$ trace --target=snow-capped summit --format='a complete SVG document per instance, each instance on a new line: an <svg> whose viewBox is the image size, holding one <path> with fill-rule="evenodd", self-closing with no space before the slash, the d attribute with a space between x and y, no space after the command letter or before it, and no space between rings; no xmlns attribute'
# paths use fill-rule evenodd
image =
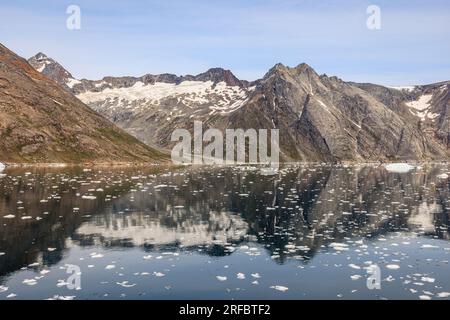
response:
<svg viewBox="0 0 450 320"><path fill-rule="evenodd" d="M180 128L192 130L193 121L203 121L207 127L223 130L230 128L280 129L281 155L284 160L326 161L439 159L448 157L448 133L450 126L449 106L450 82L444 82L407 88L390 88L376 84L347 82L335 76L320 75L306 63L291 67L278 63L269 70L263 78L250 83L236 78L231 71L220 68L213 68L197 75L149 74L139 77L105 77L100 80L76 80L68 76L62 79L47 72L60 70L57 63L45 64L50 60L40 54L32 58L37 61L37 68L44 66L42 73L64 84L76 97L96 111L148 145L169 150L172 146L171 135L174 129Z"/></svg>
<svg viewBox="0 0 450 320"><path fill-rule="evenodd" d="M74 78L64 67L54 60L43 53L39 51L35 56L31 57L28 61L36 70L61 85L64 89L70 90L76 84L80 82Z"/></svg>

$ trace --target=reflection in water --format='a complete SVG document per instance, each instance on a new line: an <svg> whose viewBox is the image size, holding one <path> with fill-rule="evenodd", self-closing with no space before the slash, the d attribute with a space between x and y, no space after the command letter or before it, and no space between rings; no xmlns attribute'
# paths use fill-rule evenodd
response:
<svg viewBox="0 0 450 320"><path fill-rule="evenodd" d="M158 172L153 169L84 170L80 168L46 169L9 169L0 180L0 287L0 298L5 298L14 291L17 297L44 298L60 293L64 288L55 285L58 279L64 279L64 265L70 261L83 266L83 277L92 278L82 291L71 294L79 298L127 297L138 298L332 298L378 298L381 292L370 292L364 286L364 264L402 265L405 273L395 281L387 277L385 295L390 298L444 297L450 286L448 277L449 233L448 209L449 187L447 179L439 179L438 175L449 170L446 166L430 165L405 174L391 173L376 165L341 166L303 165L285 167L276 175L264 175L253 167L197 168ZM156 276L172 274L172 284L150 289L131 286L127 294L117 291L128 285L108 287L110 293L104 293L103 285L123 284L120 280L128 269L135 270L131 276L145 275L143 260L152 260L151 267L169 271L154 271ZM249 283L237 289L232 285L225 287L216 276L239 266L249 270L256 267L266 270L268 284L263 290L254 288L264 282L259 274L247 275ZM108 253L115 259L106 261L110 269L120 261L123 267L102 281L97 280L106 276L104 269L91 264L92 256L107 257ZM410 287L431 272L442 277L438 290ZM277 292L275 284L283 280L290 291ZM190 283L198 271L203 268L206 278ZM426 266L428 259L435 259L440 268ZM323 271L328 271L331 283L327 283ZM357 291L354 280L363 277ZM340 288L338 293L320 288ZM354 296L342 296L342 291L349 291ZM422 248L438 249L429 253ZM349 275L358 269L361 275ZM175 266L185 267L175 273ZM36 283L26 281L31 275ZM236 281L244 280L241 272ZM162 279L154 279L153 285Z"/></svg>

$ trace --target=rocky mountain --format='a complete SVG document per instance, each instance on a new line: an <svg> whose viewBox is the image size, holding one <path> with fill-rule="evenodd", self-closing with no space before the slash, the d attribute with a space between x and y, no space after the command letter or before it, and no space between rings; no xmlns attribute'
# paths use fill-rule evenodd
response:
<svg viewBox="0 0 450 320"><path fill-rule="evenodd" d="M336 77L318 74L305 63L292 68L277 63L262 79L251 83L237 79L230 71L216 68L196 76L179 76L167 74L136 77L108 77L95 81L83 79L76 83L69 78L66 83L77 97L92 108L149 145L161 148L171 148L170 135L175 128L192 129L194 120L204 121L205 127L212 127L224 130L228 128L280 129L281 158L286 161L364 161L381 160L385 161L447 159L449 155L448 145L449 139L449 82L406 88L390 88L378 85L346 82Z"/></svg>
<svg viewBox="0 0 450 320"><path fill-rule="evenodd" d="M28 60L29 64L39 72L56 82L65 89L70 91L73 86L79 82L66 69L54 60L48 57L44 54L40 52Z"/></svg>
<svg viewBox="0 0 450 320"><path fill-rule="evenodd" d="M154 162L166 158L163 154L147 146L89 108L69 92L63 89L56 83L35 70L31 65L1 44L0 46L0 161L5 162L112 162ZM60 80L65 79L70 79L70 74L45 60L42 55L38 55L35 60L42 72L55 72L54 76L58 76Z"/></svg>

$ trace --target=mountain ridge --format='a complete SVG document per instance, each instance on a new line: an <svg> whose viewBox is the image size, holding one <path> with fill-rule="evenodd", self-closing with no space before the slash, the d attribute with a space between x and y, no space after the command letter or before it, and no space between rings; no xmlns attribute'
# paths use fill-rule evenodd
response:
<svg viewBox="0 0 450 320"><path fill-rule="evenodd" d="M28 62L1 44L0 46L0 162L28 162L36 163L63 162L69 163L92 162L157 162L166 159L165 155L145 145L82 103L70 92L34 69Z"/></svg>
<svg viewBox="0 0 450 320"><path fill-rule="evenodd" d="M170 140L170 133L177 128L192 130L192 121L203 121L206 128L212 127L224 130L228 128L280 129L281 154L284 161L361 161L426 160L449 159L448 147L450 139L449 98L449 81L403 89L391 88L376 84L347 82L335 76L320 75L305 62L292 67L277 62L261 79L251 82L237 79L229 70L213 68L196 76L148 75L141 77L106 77L97 81L84 80L73 86L72 92L92 108L150 146L169 150L173 144Z"/></svg>

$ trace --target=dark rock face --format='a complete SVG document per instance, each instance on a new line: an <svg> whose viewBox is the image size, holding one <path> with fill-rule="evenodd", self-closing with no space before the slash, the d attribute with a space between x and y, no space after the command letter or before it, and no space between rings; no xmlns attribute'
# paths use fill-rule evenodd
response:
<svg viewBox="0 0 450 320"><path fill-rule="evenodd" d="M67 84L72 79L74 79L72 75L62 66L54 60L48 57L44 53L40 52L28 60L29 64L34 68L40 72L45 76L55 81L66 90L70 90Z"/></svg>
<svg viewBox="0 0 450 320"><path fill-rule="evenodd" d="M63 89L55 82L38 72L28 63L0 44L0 162L74 162L91 161L102 162L155 161L159 159L164 159L163 155L140 142L89 108L67 91ZM38 55L36 61L43 57ZM59 70L58 75L65 74Z"/></svg>
<svg viewBox="0 0 450 320"><path fill-rule="evenodd" d="M242 119L253 118L248 114L256 111L260 118L259 123L251 124L263 127L278 127L282 138L281 145L285 157L292 160L337 161L351 160L355 161L372 160L440 159L448 157L447 149L432 135L428 134L419 126L420 120L412 114L404 101L411 95L388 91L382 87L366 91L353 84L344 82L334 77L318 76L309 66L302 64L295 68L289 68L282 65L277 65L269 71L249 99L249 102L233 115L233 121L242 124Z"/></svg>
<svg viewBox="0 0 450 320"><path fill-rule="evenodd" d="M301 64L293 69L277 63L262 79L252 82L239 80L228 70L214 68L196 76L179 76L167 74L138 77L106 77L98 81L83 80L73 85L72 92L92 108L149 145L169 149L172 145L169 138L175 128L192 129L194 120L203 121L205 128L212 127L224 130L228 128L280 129L281 159L288 161L376 161L448 159L449 153L448 146L450 142L449 88L450 82L441 83L404 89L396 89L368 83L363 84L346 82L334 76L318 75L308 64Z"/></svg>

